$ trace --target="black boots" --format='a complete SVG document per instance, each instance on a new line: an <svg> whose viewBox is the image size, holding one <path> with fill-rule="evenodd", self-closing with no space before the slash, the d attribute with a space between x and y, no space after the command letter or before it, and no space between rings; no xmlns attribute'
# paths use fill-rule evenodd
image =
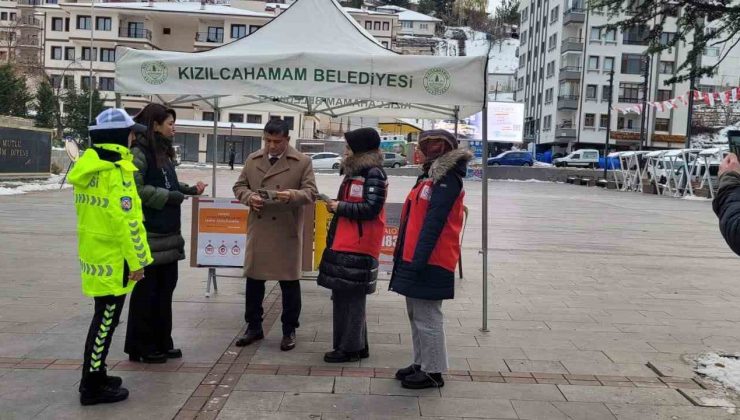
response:
<svg viewBox="0 0 740 420"><path fill-rule="evenodd" d="M135 362L140 362L148 364L159 364L166 363L168 356L164 353L157 352L149 354L145 355L141 355L132 353L129 354L129 360Z"/></svg>
<svg viewBox="0 0 740 420"><path fill-rule="evenodd" d="M444 386L444 381L441 373L428 373L418 370L417 372L405 377L402 381L402 388L413 389L440 388Z"/></svg>
<svg viewBox="0 0 740 420"><path fill-rule="evenodd" d="M264 339L264 334L262 330L247 330L245 334L236 341L235 345L238 347L243 347L248 346L260 340Z"/></svg>
<svg viewBox="0 0 740 420"><path fill-rule="evenodd" d="M83 406L112 403L122 401L128 398L129 393L126 388L121 387L122 383L121 378L113 376L108 376L103 372L92 372L83 379L80 385L80 402Z"/></svg>
<svg viewBox="0 0 740 420"><path fill-rule="evenodd" d="M401 381L405 380L406 377L412 375L421 370L421 366L419 365L413 364L405 368L399 369L396 373L395 377L396 379Z"/></svg>

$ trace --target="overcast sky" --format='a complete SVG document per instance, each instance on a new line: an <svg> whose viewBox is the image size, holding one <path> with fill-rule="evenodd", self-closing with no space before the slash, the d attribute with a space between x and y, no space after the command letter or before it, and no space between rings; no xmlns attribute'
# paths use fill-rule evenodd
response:
<svg viewBox="0 0 740 420"><path fill-rule="evenodd" d="M495 7L497 7L501 2L501 0L488 0L489 13L494 11Z"/></svg>

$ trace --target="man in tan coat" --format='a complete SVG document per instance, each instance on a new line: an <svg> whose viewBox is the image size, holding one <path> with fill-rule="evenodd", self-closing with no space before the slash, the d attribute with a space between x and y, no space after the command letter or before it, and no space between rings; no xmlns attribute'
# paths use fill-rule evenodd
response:
<svg viewBox="0 0 740 420"><path fill-rule="evenodd" d="M245 320L248 324L246 334L236 341L236 346L247 346L264 338L262 327L263 308L262 303L264 297L266 280L279 280L281 286L283 310L282 316L283 338L280 350L287 351L296 347L295 330L298 326L301 307L301 294L300 289L303 218L304 206L314 202L317 191L311 159L289 145L289 128L283 120L271 120L264 128L263 138L265 145L263 149L248 156L241 174L233 189L235 197L250 208L248 223L248 239L244 274L247 279Z"/></svg>

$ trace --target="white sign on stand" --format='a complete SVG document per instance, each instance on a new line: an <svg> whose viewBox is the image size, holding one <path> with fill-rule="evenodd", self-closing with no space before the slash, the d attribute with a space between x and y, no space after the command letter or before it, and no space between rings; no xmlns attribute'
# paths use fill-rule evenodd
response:
<svg viewBox="0 0 740 420"><path fill-rule="evenodd" d="M191 265L199 267L243 267L247 240L247 228L248 208L241 204L238 200L222 198L201 198L195 202L193 209L193 229Z"/></svg>

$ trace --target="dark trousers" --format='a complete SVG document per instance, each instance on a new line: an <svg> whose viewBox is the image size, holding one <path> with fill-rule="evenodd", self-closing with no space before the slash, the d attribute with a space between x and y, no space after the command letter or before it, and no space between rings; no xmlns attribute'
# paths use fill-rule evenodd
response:
<svg viewBox="0 0 740 420"><path fill-rule="evenodd" d="M85 345L81 388L93 388L101 386L104 382L106 374L106 359L112 342L112 338L120 317L125 301L126 295L120 296L107 296L94 298L94 314L89 329Z"/></svg>
<svg viewBox="0 0 740 420"><path fill-rule="evenodd" d="M333 349L347 353L360 352L368 350L366 315L366 295L364 291L356 292L340 292L334 291L332 295L333 307Z"/></svg>
<svg viewBox="0 0 740 420"><path fill-rule="evenodd" d="M172 296L178 280L178 262L146 267L144 279L138 282L132 291L128 317L128 324L125 347L125 352L131 355L147 355L157 352L166 352L174 347L171 335L172 329Z"/></svg>
<svg viewBox="0 0 740 420"><path fill-rule="evenodd" d="M299 319L301 308L301 300L300 281L279 281L282 293L282 314L281 318L283 333L284 337L291 334L299 327ZM265 293L265 285L266 281L247 278L246 291L246 301L245 320L248 325L248 331L261 331L264 311L262 304Z"/></svg>

